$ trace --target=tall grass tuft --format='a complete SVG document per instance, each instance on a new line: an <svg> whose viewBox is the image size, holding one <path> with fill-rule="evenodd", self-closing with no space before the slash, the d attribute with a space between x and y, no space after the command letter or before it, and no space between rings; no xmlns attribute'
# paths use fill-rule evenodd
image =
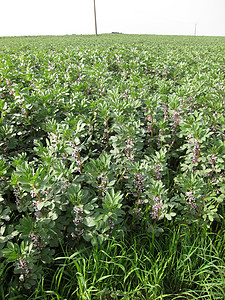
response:
<svg viewBox="0 0 225 300"><path fill-rule="evenodd" d="M63 249L63 255L55 259L54 268L45 268L45 274L30 297L12 290L10 294L4 294L4 288L0 289L2 299L55 299L59 300L82 299L104 300L115 299L144 299L155 300L164 299L168 300L203 299L225 299L225 261L224 256L225 234L225 226L216 229L216 233L192 226L181 226L177 227L171 226L158 237L144 233L126 236L123 240L110 239L101 246L85 248L81 250ZM8 272L3 267L1 272Z"/></svg>
<svg viewBox="0 0 225 300"><path fill-rule="evenodd" d="M225 230L221 228L220 233L215 234L199 228L184 226L166 230L159 238L145 233L126 237L122 240L109 240L100 247L89 248L78 251L65 251L65 256L56 258L57 267L48 290L38 287L43 299L150 299L221 299L225 299L225 275L224 244ZM38 299L38 293L36 293L36 299Z"/></svg>

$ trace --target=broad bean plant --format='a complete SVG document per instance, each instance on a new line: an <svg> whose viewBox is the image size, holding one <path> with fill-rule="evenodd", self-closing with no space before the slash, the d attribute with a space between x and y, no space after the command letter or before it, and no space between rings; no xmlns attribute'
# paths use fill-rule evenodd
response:
<svg viewBox="0 0 225 300"><path fill-rule="evenodd" d="M29 288L36 285L41 276L43 265L52 264L64 247L73 251L78 248L101 243L109 238L118 238L127 233L132 234L145 231L157 237L170 223L203 226L210 226L221 219L221 208L224 204L225 188L225 40L221 38L126 36L102 35L97 38L80 36L0 39L0 232L0 259L13 267L15 288Z"/></svg>

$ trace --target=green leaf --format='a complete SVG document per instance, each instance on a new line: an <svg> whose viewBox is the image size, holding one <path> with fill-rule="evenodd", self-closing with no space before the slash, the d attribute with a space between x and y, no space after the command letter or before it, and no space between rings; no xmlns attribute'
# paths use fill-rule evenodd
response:
<svg viewBox="0 0 225 300"><path fill-rule="evenodd" d="M91 227L95 226L96 224L96 222L94 218L92 217L87 217L83 220L85 221L83 222L86 226Z"/></svg>
<svg viewBox="0 0 225 300"><path fill-rule="evenodd" d="M172 218L170 214L165 214L165 216L167 219L168 220L172 220Z"/></svg>
<svg viewBox="0 0 225 300"><path fill-rule="evenodd" d="M7 261L12 262L10 261L14 261L18 259L20 255L20 249L18 245L15 243L14 245L12 242L8 242L7 244L7 248L6 248L2 250L3 256L7 258Z"/></svg>
<svg viewBox="0 0 225 300"><path fill-rule="evenodd" d="M20 219L20 224L16 226L16 229L20 232L22 237L27 236L33 231L33 220L29 217L25 217Z"/></svg>

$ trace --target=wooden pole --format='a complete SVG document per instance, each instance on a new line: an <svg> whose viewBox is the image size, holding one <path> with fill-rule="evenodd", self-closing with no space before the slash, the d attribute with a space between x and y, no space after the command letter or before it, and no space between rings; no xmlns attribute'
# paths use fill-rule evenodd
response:
<svg viewBox="0 0 225 300"><path fill-rule="evenodd" d="M198 35L197 34L197 24L195 22L195 29L194 36Z"/></svg>
<svg viewBox="0 0 225 300"><path fill-rule="evenodd" d="M97 36L98 35L97 32L97 22L96 13L96 9L95 0L94 1L94 12L95 26L95 35Z"/></svg>

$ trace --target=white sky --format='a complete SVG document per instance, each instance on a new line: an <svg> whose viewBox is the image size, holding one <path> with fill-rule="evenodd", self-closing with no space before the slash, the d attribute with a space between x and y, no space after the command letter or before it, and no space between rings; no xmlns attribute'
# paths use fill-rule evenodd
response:
<svg viewBox="0 0 225 300"><path fill-rule="evenodd" d="M98 33L109 33L113 31L125 33L144 34L194 35L195 23L197 23L197 35L204 35L225 36L225 0L96 0L96 5L98 29ZM95 30L94 25L93 0L0 0L0 36L37 35L45 35L84 34L94 34Z"/></svg>

